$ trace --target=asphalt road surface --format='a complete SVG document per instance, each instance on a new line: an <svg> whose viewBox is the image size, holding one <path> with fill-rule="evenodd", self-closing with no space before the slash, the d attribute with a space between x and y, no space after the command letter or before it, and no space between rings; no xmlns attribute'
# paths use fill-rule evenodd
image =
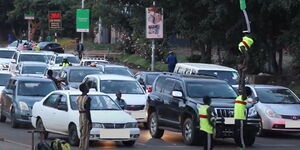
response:
<svg viewBox="0 0 300 150"><path fill-rule="evenodd" d="M91 150L106 149L115 149L126 150L130 149L149 150L198 150L204 148L201 146L188 146L183 143L181 136L181 134L172 132L165 132L164 136L160 139L153 139L147 130L142 129L140 138L136 143L134 147L124 147L121 143L111 142L99 142L91 143L90 148ZM246 148L252 150L300 150L300 133L291 133L287 134L277 133L275 134L271 134L267 137L261 138L257 136L255 144L251 147ZM17 129L13 129L10 127L9 120L5 123L0 123L0 138L1 138L20 147L20 146L27 150L31 150L31 134L26 132L33 129L29 127L22 127ZM215 150L238 150L234 144L232 139L218 139L215 143ZM66 139L66 137L64 136L54 134L50 134L48 142L49 144L51 139L59 138ZM38 140L37 135L35 139L36 143ZM78 148L74 147L71 149L77 150Z"/></svg>

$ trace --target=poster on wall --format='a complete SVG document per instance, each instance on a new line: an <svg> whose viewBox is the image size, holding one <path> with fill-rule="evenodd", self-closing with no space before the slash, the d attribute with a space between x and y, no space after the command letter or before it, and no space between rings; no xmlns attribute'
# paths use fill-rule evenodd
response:
<svg viewBox="0 0 300 150"><path fill-rule="evenodd" d="M146 38L151 39L156 39L163 38L163 10L162 8L152 7L148 7L150 8L146 8Z"/></svg>

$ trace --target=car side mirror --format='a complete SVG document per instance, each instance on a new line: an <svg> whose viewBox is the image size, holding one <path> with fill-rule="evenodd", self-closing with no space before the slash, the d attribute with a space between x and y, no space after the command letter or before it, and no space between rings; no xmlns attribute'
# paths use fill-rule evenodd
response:
<svg viewBox="0 0 300 150"><path fill-rule="evenodd" d="M61 104L57 106L58 110L60 110L67 111L68 109L66 104Z"/></svg>
<svg viewBox="0 0 300 150"><path fill-rule="evenodd" d="M172 91L172 96L175 98L182 98L183 96L182 92L180 91Z"/></svg>

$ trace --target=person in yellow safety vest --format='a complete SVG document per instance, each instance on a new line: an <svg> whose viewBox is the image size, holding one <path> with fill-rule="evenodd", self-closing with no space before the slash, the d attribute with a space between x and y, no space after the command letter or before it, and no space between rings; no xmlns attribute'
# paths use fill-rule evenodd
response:
<svg viewBox="0 0 300 150"><path fill-rule="evenodd" d="M241 55L239 59L238 60L240 61L238 66L239 78L239 85L238 89L239 93L245 93L245 81L247 68L249 60L249 56L248 52L252 45L253 45L254 41L250 36L247 35L243 37L241 42L239 43L238 48L241 53Z"/></svg>
<svg viewBox="0 0 300 150"><path fill-rule="evenodd" d="M72 66L72 64L68 61L66 57L64 57L62 63L61 61L60 66L65 67Z"/></svg>
<svg viewBox="0 0 300 150"><path fill-rule="evenodd" d="M248 97L252 95L252 92L250 88L248 87L245 88L246 94L246 96L240 95L235 99L234 110L235 128L234 132L234 136L236 143L240 150L245 150L244 135L244 126L247 124L246 119L247 112L246 111L246 105L249 99L250 102L250 100Z"/></svg>
<svg viewBox="0 0 300 150"><path fill-rule="evenodd" d="M200 106L200 108L198 108L199 115L200 121L200 130L202 133L204 140L204 150L212 150L213 146L213 136L215 124L214 109L210 106L211 102L211 98L207 96L205 96L204 98L203 96L203 101L204 105Z"/></svg>

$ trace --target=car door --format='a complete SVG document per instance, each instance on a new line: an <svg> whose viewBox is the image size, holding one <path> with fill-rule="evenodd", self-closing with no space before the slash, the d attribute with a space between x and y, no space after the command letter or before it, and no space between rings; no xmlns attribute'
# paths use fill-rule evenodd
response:
<svg viewBox="0 0 300 150"><path fill-rule="evenodd" d="M172 99L171 93L173 89L175 81L173 78L166 78L166 79L163 86L162 92L163 108L165 108L161 110L162 118L165 121L172 124L175 122L172 122L171 118L170 107L172 106L170 106Z"/></svg>
<svg viewBox="0 0 300 150"><path fill-rule="evenodd" d="M69 121L68 110L67 100L67 96L63 94L60 94L56 100L55 104L56 103L57 104L55 108L55 113L54 115L56 119L55 123L54 128L55 131L67 133L68 131L68 125ZM67 108L66 110L61 108Z"/></svg>
<svg viewBox="0 0 300 150"><path fill-rule="evenodd" d="M178 124L180 123L180 119L179 121L181 110L180 106L184 105L184 101L183 98L176 98L171 95L169 96L171 96L170 99L171 99L167 108L167 110L169 118L173 123ZM178 91L183 92L182 84L181 81L176 80L173 88L172 91Z"/></svg>
<svg viewBox="0 0 300 150"><path fill-rule="evenodd" d="M3 111L3 112L5 115L6 116L10 116L10 111L12 110L10 110L13 103L12 103L14 96L15 98L14 93L15 93L14 90L16 86L15 87L16 83L16 80L12 79L11 78L8 84L4 90L3 91L3 96L2 94L1 100L3 107L2 105Z"/></svg>
<svg viewBox="0 0 300 150"><path fill-rule="evenodd" d="M55 122L57 122L58 121L55 115L57 110L56 107L57 107L57 103L56 102L59 97L59 94L55 93L53 93L43 102L43 106L38 115L40 115L42 119L44 125L46 129L53 131L55 131Z"/></svg>

